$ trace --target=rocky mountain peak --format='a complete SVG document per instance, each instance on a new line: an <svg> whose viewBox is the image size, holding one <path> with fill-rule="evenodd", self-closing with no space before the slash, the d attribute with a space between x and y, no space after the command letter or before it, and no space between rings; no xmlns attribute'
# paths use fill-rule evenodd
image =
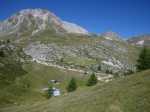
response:
<svg viewBox="0 0 150 112"><path fill-rule="evenodd" d="M143 46L150 46L150 34L146 34L148 35L141 35L134 37L130 38L127 40L130 44L134 45Z"/></svg>
<svg viewBox="0 0 150 112"><path fill-rule="evenodd" d="M34 19L37 19L38 18L44 21L47 21L48 19L52 19L56 21L60 21L58 17L53 13L47 10L41 9L25 9L23 10L18 13L20 16L25 16L34 17Z"/></svg>
<svg viewBox="0 0 150 112"><path fill-rule="evenodd" d="M120 38L119 34L115 33L117 32L107 31L109 32L105 32L100 35L103 36L105 39L110 40L120 40Z"/></svg>
<svg viewBox="0 0 150 112"><path fill-rule="evenodd" d="M31 32L33 36L34 34L47 29L52 29L56 31L57 32L70 33L87 34L88 34L88 31L81 27L77 25L72 23L66 22L62 20L53 13L47 10L39 9L24 9L9 18L1 23L0 26L0 32L4 32L8 34L9 33L19 33L23 31L29 30Z"/></svg>

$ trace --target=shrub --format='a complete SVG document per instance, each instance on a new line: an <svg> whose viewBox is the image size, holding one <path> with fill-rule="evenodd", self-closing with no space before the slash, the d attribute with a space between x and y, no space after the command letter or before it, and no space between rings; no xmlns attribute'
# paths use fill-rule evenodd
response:
<svg viewBox="0 0 150 112"><path fill-rule="evenodd" d="M101 65L98 66L98 71L101 71Z"/></svg>
<svg viewBox="0 0 150 112"><path fill-rule="evenodd" d="M108 68L105 73L108 74L112 74L112 70L108 70Z"/></svg>
<svg viewBox="0 0 150 112"><path fill-rule="evenodd" d="M96 75L93 73L90 77L87 82L87 86L91 86L96 85L98 81Z"/></svg>
<svg viewBox="0 0 150 112"><path fill-rule="evenodd" d="M70 92L75 91L77 88L76 80L73 78L72 78L69 83L67 87L67 91Z"/></svg>
<svg viewBox="0 0 150 112"><path fill-rule="evenodd" d="M7 38L6 43L9 44L10 42L9 38L8 40Z"/></svg>
<svg viewBox="0 0 150 112"><path fill-rule="evenodd" d="M5 57L5 54L3 50L0 50L0 57Z"/></svg>
<svg viewBox="0 0 150 112"><path fill-rule="evenodd" d="M47 92L47 97L48 99L52 97L53 93L53 89L52 85L50 85Z"/></svg>
<svg viewBox="0 0 150 112"><path fill-rule="evenodd" d="M139 56L139 59L137 61L137 68L139 71L149 69L150 67L150 49L149 49L145 47L144 47L141 52Z"/></svg>
<svg viewBox="0 0 150 112"><path fill-rule="evenodd" d="M127 70L127 72L123 74L126 75L130 75L134 73L135 72L131 70Z"/></svg>

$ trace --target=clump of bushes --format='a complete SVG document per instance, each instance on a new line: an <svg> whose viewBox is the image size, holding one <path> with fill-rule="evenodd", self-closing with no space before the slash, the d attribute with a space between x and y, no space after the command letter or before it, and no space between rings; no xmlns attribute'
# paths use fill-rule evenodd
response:
<svg viewBox="0 0 150 112"><path fill-rule="evenodd" d="M113 74L112 71L107 69L105 73L108 74Z"/></svg>
<svg viewBox="0 0 150 112"><path fill-rule="evenodd" d="M53 89L52 85L49 85L49 87L47 91L47 95L46 93L47 96L46 96L48 99L52 97L53 93Z"/></svg>
<svg viewBox="0 0 150 112"><path fill-rule="evenodd" d="M150 69L150 48L148 48L144 47L141 52L139 56L139 59L137 61L137 67L138 71L147 70L145 69Z"/></svg>
<svg viewBox="0 0 150 112"><path fill-rule="evenodd" d="M5 54L3 50L0 50L0 57L5 57Z"/></svg>
<svg viewBox="0 0 150 112"><path fill-rule="evenodd" d="M68 84L67 88L66 88L68 92L72 92L76 90L77 89L77 85L76 80L75 78L72 78Z"/></svg>
<svg viewBox="0 0 150 112"><path fill-rule="evenodd" d="M87 82L87 86L91 86L96 85L98 81L96 75L93 73L90 77Z"/></svg>
<svg viewBox="0 0 150 112"><path fill-rule="evenodd" d="M77 88L77 83L75 78L72 78L69 82L66 88L67 90L67 92L72 92L76 90ZM92 73L87 81L86 86L93 86L97 84L98 82L96 75L93 73L93 75Z"/></svg>

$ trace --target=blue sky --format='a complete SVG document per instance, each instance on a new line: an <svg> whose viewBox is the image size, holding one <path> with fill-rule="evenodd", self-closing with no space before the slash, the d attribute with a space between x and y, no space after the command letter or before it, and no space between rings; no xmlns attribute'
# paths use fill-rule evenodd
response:
<svg viewBox="0 0 150 112"><path fill-rule="evenodd" d="M40 8L47 9L53 12L62 19L68 21L76 23L82 26L91 32L100 33L107 31L113 31L118 33L124 37L128 37L141 34L150 33L150 0L0 0L0 21L1 21L7 18L13 14L23 9L32 8Z"/></svg>

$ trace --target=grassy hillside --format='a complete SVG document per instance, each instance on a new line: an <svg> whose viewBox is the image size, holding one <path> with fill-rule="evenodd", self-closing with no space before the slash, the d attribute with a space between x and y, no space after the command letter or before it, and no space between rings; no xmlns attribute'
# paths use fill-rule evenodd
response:
<svg viewBox="0 0 150 112"><path fill-rule="evenodd" d="M132 75L126 77L121 79L117 79L111 82L104 85L100 84L90 88L85 88L79 89L75 92L65 95L59 97L53 98L49 100L41 102L35 102L35 104L31 105L31 104L16 106L12 106L1 109L0 110L2 112L53 112L149 112L150 110L150 95L149 97L150 89L150 70L148 70L143 72Z"/></svg>
<svg viewBox="0 0 150 112"><path fill-rule="evenodd" d="M9 65L8 67L5 67L6 69L7 70L3 69L3 76L4 76L8 79L12 77L13 77L13 82L12 80L9 84L3 82L6 80L1 79L0 82L1 86L0 95L0 106L3 106L9 104L18 104L22 103L38 101L45 100L45 96L43 96L43 92L42 90L43 88L47 88L49 85L50 80L57 80L61 83L53 86L60 88L62 93L66 92L65 91L66 86L69 80L73 77L75 77L77 80L79 85L82 86L85 82L87 76L83 76L83 75L77 72L73 72L65 70L61 70L56 68L46 66L35 63L27 63L22 65L22 69L24 72L22 73L20 69L16 67L21 67L15 63L14 66L10 66L11 67L13 68L11 69L8 69ZM15 76L13 76L13 73L17 75ZM15 67L16 69L13 69Z"/></svg>

